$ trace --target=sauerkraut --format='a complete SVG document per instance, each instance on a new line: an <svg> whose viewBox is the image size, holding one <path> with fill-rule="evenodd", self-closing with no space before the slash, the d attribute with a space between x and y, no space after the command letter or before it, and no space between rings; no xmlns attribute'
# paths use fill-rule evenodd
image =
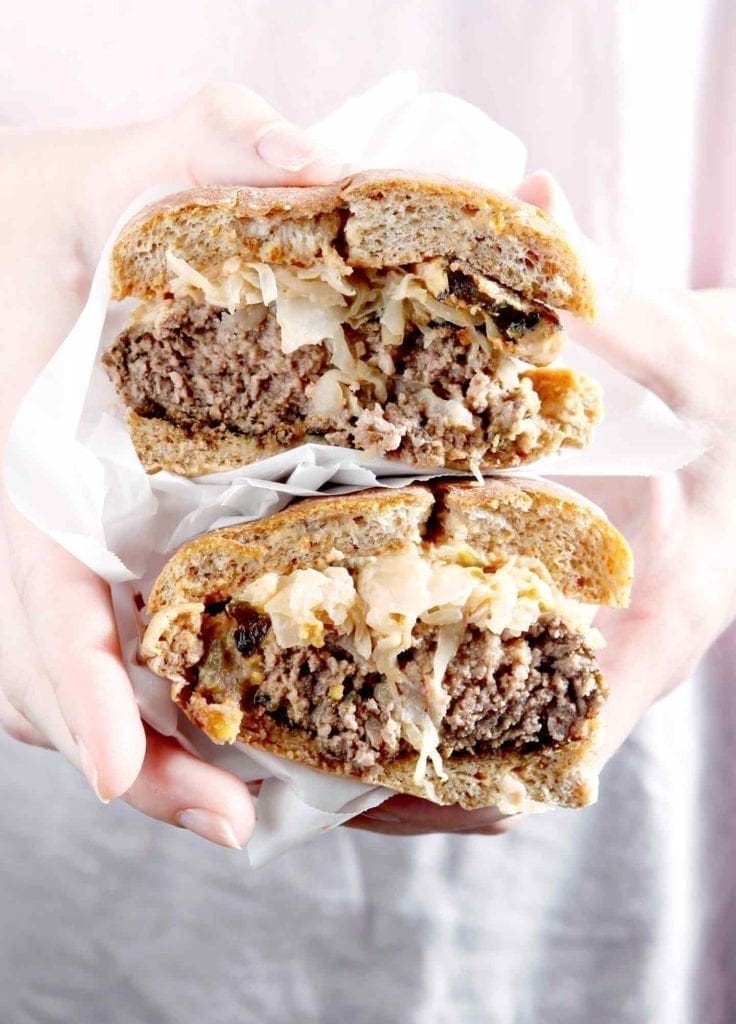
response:
<svg viewBox="0 0 736 1024"><path fill-rule="evenodd" d="M423 333L439 321L464 328L467 346L491 354L495 340L501 336L488 310L481 305L459 305L448 292L448 273L438 258L416 266L412 269L364 270L357 274L336 256L308 268L277 267L230 258L213 280L198 271L170 249L166 259L171 276L169 288L176 295L188 293L203 297L206 303L232 312L243 307L259 305L273 309L280 328L282 350L286 355L305 345L326 344L332 365L307 392L316 415L330 417L345 409L354 417L364 410L356 394L363 383L371 385L374 400L386 402L388 378L396 372L390 352L404 341L409 324ZM441 418L453 427L474 430L473 414L460 398L442 398L427 386L418 395L427 416ZM355 356L346 340L344 327L359 328L368 318L379 318L383 350L375 365ZM519 368L515 360L495 352L494 373L508 390L520 386Z"/></svg>
<svg viewBox="0 0 736 1024"><path fill-rule="evenodd" d="M545 566L536 559L516 556L497 566L488 565L470 546L407 543L400 548L377 556L351 560L350 566L331 565L323 570L301 569L286 574L266 573L235 595L269 617L279 646L323 646L328 628L349 639L356 654L386 679L376 687L377 700L399 707L402 736L418 753L414 782L431 786L426 774L429 761L439 779L446 778L438 748L439 730L450 700L444 686L445 670L456 654L468 623L505 637L521 636L546 612L552 612L585 635L592 648L603 645L599 634L589 626L589 611L578 602L565 598L554 584ZM440 627L431 676L416 683L402 671L400 655L411 648L414 631L420 623Z"/></svg>

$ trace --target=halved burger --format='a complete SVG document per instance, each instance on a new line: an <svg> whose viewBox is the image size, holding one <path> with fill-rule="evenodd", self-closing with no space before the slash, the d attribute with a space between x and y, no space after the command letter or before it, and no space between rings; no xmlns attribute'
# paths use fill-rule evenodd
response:
<svg viewBox="0 0 736 1024"><path fill-rule="evenodd" d="M596 797L596 733L607 689L595 656L603 640L591 622L596 605L626 605L633 570L629 546L601 512L566 490L543 483L496 478L482 484L441 482L304 500L267 519L207 533L185 545L165 566L148 599L149 622L139 650L142 661L171 682L172 696L189 718L217 743L243 742L321 770L467 808L495 805L509 812L551 805L579 808Z"/></svg>
<svg viewBox="0 0 736 1024"><path fill-rule="evenodd" d="M565 337L557 311L568 310L590 320L594 312L594 291L576 252L560 228L540 210L514 198L450 180L372 172L326 186L297 188L205 187L173 196L144 209L123 231L112 253L112 297L138 299L128 325L102 359L126 409L133 442L147 472L165 469L188 475L235 468L309 441L342 446L428 468L445 467L476 472L528 464L563 447L586 446L601 412L601 391L588 377L567 368L547 366L563 348Z"/></svg>

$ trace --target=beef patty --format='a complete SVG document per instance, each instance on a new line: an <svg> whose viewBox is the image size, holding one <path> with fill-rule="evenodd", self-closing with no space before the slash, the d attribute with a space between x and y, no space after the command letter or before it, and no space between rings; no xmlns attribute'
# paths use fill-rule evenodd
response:
<svg viewBox="0 0 736 1024"><path fill-rule="evenodd" d="M260 725L265 739L272 719L287 727L303 729L317 741L324 754L363 771L394 755L416 753L401 737L399 709L382 676L351 650L349 641L327 631L325 647L280 648L275 642L267 618L241 608L221 609L205 617L203 658L191 671L192 683L178 695L184 708L194 690L210 703L237 700L246 714L249 731L257 734ZM523 636L496 635L469 625L455 657L449 663L443 683L450 701L439 731L441 756L512 748L525 750L540 746L552 746L579 737L584 721L597 713L605 698L605 688L594 655L584 638L552 614L544 614ZM418 683L431 677L438 628L421 625L415 632L413 648L401 655L398 662L409 680Z"/></svg>
<svg viewBox="0 0 736 1024"><path fill-rule="evenodd" d="M345 337L354 356L387 374L387 397L376 395L374 383L362 381L352 389L351 407L326 416L317 414L310 399L311 388L331 366L326 344L307 345L289 354L282 353L280 330L274 314L263 307L248 307L231 314L182 297L163 300L154 312L131 323L102 359L109 375L127 406L143 416L164 418L184 428L207 426L254 437L267 435L287 447L302 443L308 435L324 436L329 443L419 460L426 465L442 465L512 448L524 454L531 448L541 404L529 381L517 377L510 362L511 374L504 384L496 374L502 355L470 344L466 329L441 321L419 329L409 326L403 344L388 349L382 344L380 324L376 318L357 328L345 327ZM472 417L472 423L458 426L438 399L459 399Z"/></svg>

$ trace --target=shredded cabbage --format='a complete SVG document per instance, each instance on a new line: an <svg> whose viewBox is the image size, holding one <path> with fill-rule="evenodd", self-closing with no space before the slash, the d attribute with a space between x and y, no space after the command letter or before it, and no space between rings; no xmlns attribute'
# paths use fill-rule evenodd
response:
<svg viewBox="0 0 736 1024"><path fill-rule="evenodd" d="M167 266L172 275L171 286L175 293L192 289L197 289L203 292L206 301L212 305L227 309L232 312L242 305L261 304L267 305L276 300L277 294L274 270L266 264L255 262L242 263L237 257L226 261L222 268L221 281L215 284L172 251L168 250L166 256Z"/></svg>
<svg viewBox="0 0 736 1024"><path fill-rule="evenodd" d="M334 336L341 327L341 312L333 306L322 306L306 297L291 295L287 292L280 292L276 307L276 315L281 331L281 348L284 353L291 353L306 345L318 344Z"/></svg>
<svg viewBox="0 0 736 1024"><path fill-rule="evenodd" d="M327 249L323 254L322 260L311 267L305 268L297 268L294 272L299 277L309 280L315 279L324 281L337 292L347 296L356 295L357 283L349 282L345 279L352 276L354 270L332 249Z"/></svg>
<svg viewBox="0 0 736 1024"><path fill-rule="evenodd" d="M440 258L435 258L416 265L415 270L416 276L423 282L430 294L436 298L447 293L449 287L447 271Z"/></svg>
<svg viewBox="0 0 736 1024"><path fill-rule="evenodd" d="M331 340L332 363L341 371L343 383L354 384L364 381L372 383L379 401L385 401L387 396L386 378L379 370L363 360L357 359L350 350L341 327L338 327Z"/></svg>
<svg viewBox="0 0 736 1024"><path fill-rule="evenodd" d="M457 653L465 631L465 624L460 617L458 621L442 625L439 630L436 649L434 654L432 676L428 683L427 698L428 714L435 727L439 728L448 706L450 697L443 685L447 668Z"/></svg>
<svg viewBox="0 0 736 1024"><path fill-rule="evenodd" d="M416 785L424 784L428 791L428 796L433 797L434 792L433 788L426 778L427 760L431 761L434 771L440 780L445 781L448 777L445 771L443 762L438 750L439 740L439 734L437 728L428 714L424 713L422 717L420 729L421 737L419 748L419 755L415 768L413 780Z"/></svg>
<svg viewBox="0 0 736 1024"><path fill-rule="evenodd" d="M321 263L317 266L302 268L275 267L274 271L279 290L308 298L312 301L342 307L347 305L345 296L353 296L356 290L325 264Z"/></svg>
<svg viewBox="0 0 736 1024"><path fill-rule="evenodd" d="M459 398L444 399L435 394L430 388L426 387L418 391L418 396L428 416L441 418L451 425L470 430L474 429L473 415Z"/></svg>
<svg viewBox="0 0 736 1024"><path fill-rule="evenodd" d="M338 414L345 407L345 398L341 384L344 377L338 369L331 369L324 373L315 384L311 386L311 391L307 391L315 413L319 416L330 416Z"/></svg>
<svg viewBox="0 0 736 1024"><path fill-rule="evenodd" d="M399 269L371 271L370 279L349 280L354 271L334 253L309 268L271 267L265 264L232 258L224 263L218 281L211 280L169 249L166 259L172 276L170 286L176 294L198 289L208 303L234 312L246 306L272 307L280 327L282 352L289 354L306 345L325 344L330 352L332 366L307 393L317 415L334 416L345 408L356 417L364 410L357 395L363 383L372 386L371 401L386 402L388 378L396 372L390 350L404 341L408 321L426 333L438 320L465 328L466 343L473 349L481 348L489 354L499 333L489 314L480 307L466 307L444 299L447 295L447 272L438 258L415 266L413 272ZM379 315L383 348L374 365L353 355L345 337L344 324L357 327L375 315ZM418 393L428 416L441 418L454 427L471 430L475 427L471 412L460 398L443 399L426 386ZM505 388L519 386L519 373L511 359L499 359L495 372ZM530 447L539 428L530 423L525 444Z"/></svg>
<svg viewBox="0 0 736 1024"><path fill-rule="evenodd" d="M270 572L263 575L247 585L243 593L243 598L250 604L259 609L263 609L267 603L276 593L281 583L284 578L275 572Z"/></svg>
<svg viewBox="0 0 736 1024"><path fill-rule="evenodd" d="M356 596L352 579L348 571L341 567L329 567L322 572L312 569L297 570L285 576L278 576L273 573L267 574L268 582L264 587L261 578L246 586L243 592L243 599L269 615L277 642L281 647L304 646L322 647L324 643L324 627L326 622L338 627L344 623Z"/></svg>

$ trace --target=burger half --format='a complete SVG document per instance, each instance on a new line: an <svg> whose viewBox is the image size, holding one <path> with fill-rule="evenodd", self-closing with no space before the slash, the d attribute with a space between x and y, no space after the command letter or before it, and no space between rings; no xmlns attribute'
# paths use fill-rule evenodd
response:
<svg viewBox="0 0 736 1024"><path fill-rule="evenodd" d="M207 533L185 545L163 569L147 601L150 620L140 647L141 659L171 683L173 700L216 743L242 742L321 770L467 808L495 805L510 812L554 805L579 808L596 798L596 732L607 689L595 657L603 638L590 624L596 605L626 605L633 565L627 543L600 511L568 491L537 482L494 479L482 484L444 482L304 500L265 520Z"/></svg>
<svg viewBox="0 0 736 1024"><path fill-rule="evenodd" d="M126 408L133 442L146 471L167 469L188 475L235 468L308 441L344 446L416 465L478 471L524 465L564 447L586 446L601 412L600 388L581 373L549 365L566 340L557 312L565 309L590 320L594 312L593 289L579 258L561 229L541 210L510 197L449 180L373 172L321 187L267 189L207 187L176 195L146 208L124 229L112 252L112 297L139 300L128 325L102 359Z"/></svg>

